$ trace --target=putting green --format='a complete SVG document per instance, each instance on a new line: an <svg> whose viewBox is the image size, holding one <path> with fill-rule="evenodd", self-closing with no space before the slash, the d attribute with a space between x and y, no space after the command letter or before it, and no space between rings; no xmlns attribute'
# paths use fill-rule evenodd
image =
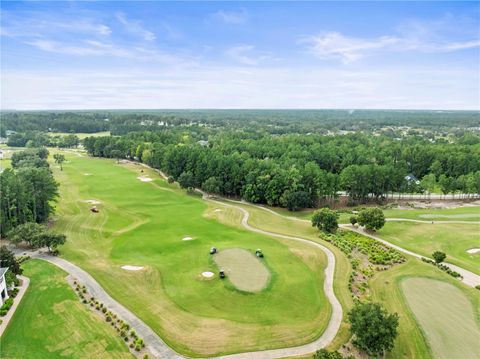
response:
<svg viewBox="0 0 480 359"><path fill-rule="evenodd" d="M0 352L0 358L37 359L66 358L132 358L128 348L115 330L97 315L88 310L78 299L76 295L66 281L66 273L53 265L40 260L30 260L22 264L24 274L30 278L30 285L14 315L1 339Z"/></svg>
<svg viewBox="0 0 480 359"><path fill-rule="evenodd" d="M244 249L238 248L232 248L230 249L222 250L218 253L214 255L214 260L220 269L224 270L229 281L239 290L247 292L258 292L265 288L270 278L270 273L263 263L254 255L250 252Z"/></svg>
<svg viewBox="0 0 480 359"><path fill-rule="evenodd" d="M469 359L475 359L480 357L480 329L475 320L475 313L469 300L462 292L453 285L440 281L424 278L410 278L402 281L401 286L407 302L417 319L425 334L435 358L444 359L456 358Z"/></svg>
<svg viewBox="0 0 480 359"><path fill-rule="evenodd" d="M68 242L61 250L64 257L88 271L104 287L107 292L137 315L162 337L174 349L189 356L206 356L300 345L314 340L321 335L329 321L331 308L323 292L323 284L326 259L324 253L301 243L289 243L244 230L237 219L234 225L226 225L208 217L207 210L214 211L214 207L197 196L188 195L175 185L169 185L154 171L132 164L118 164L111 160L83 157L67 154L68 161L61 172L58 166L52 166L56 179L61 183L56 222L57 229L67 234ZM209 253L211 246L219 248L241 248L248 250L260 248L268 254L269 286L252 296L230 288L217 275L207 281L199 274L206 271L219 272ZM99 213L91 213L88 199L98 200ZM125 265L142 266L144 270L132 271L121 269ZM154 181L144 182L137 180L138 176L147 176ZM228 213L222 209L217 215ZM181 240L188 236L195 240Z"/></svg>

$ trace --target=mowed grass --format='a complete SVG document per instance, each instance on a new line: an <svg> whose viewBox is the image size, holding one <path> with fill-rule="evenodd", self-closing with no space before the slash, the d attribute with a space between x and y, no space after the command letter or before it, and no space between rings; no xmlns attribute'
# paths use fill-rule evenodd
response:
<svg viewBox="0 0 480 359"><path fill-rule="evenodd" d="M420 277L448 284L456 289L466 299L461 303L466 303L466 310L469 314L469 324L473 320L478 327L480 323L480 297L478 290L466 286L454 278L432 266L407 256L408 260L404 263L382 272L377 273L369 282L373 301L380 302L391 312L399 313L399 327L394 349L387 354L387 358L396 359L416 358L421 359L436 358L432 351L429 341L425 334L426 330L422 328L407 302L403 290L402 283L411 279ZM449 314L430 301L426 301L426 305L431 305L435 307L434 316L439 317ZM455 327L446 327L445 331L454 336ZM466 314L459 317L459 325ZM423 291L427 292L430 289L426 286ZM458 358L456 355L448 358ZM444 295L449 298L448 292ZM453 303L448 306L457 306ZM444 296L440 292L439 297Z"/></svg>
<svg viewBox="0 0 480 359"><path fill-rule="evenodd" d="M390 242L417 253L430 257L433 252L437 250L445 252L448 255L446 261L455 264L480 275L480 253L470 254L466 252L468 249L480 247L480 225L474 224L436 223L387 222L383 228L377 232L379 236Z"/></svg>
<svg viewBox="0 0 480 359"><path fill-rule="evenodd" d="M480 221L480 206L465 206L465 207L442 209L394 209L384 210L384 213L387 218L400 218L420 220L431 221Z"/></svg>
<svg viewBox="0 0 480 359"><path fill-rule="evenodd" d="M213 259L220 269L224 270L226 276L226 280L230 281L234 287L240 290L248 292L258 292L265 288L268 283L270 276L270 272L262 262L263 261L250 252L243 249L231 248L232 249L223 250L213 256Z"/></svg>
<svg viewBox="0 0 480 359"><path fill-rule="evenodd" d="M409 306L413 312L424 332L429 343L434 357L440 359L460 358L465 359L475 359L480 357L480 328L475 319L475 315L472 305L468 299L461 291L451 284L440 281L424 278L410 278L402 281L401 286Z"/></svg>
<svg viewBox="0 0 480 359"><path fill-rule="evenodd" d="M51 136L60 136L75 135L81 140L87 137L93 137L110 136L110 132L108 131L101 131L103 132L87 133L77 133L57 132L49 132L48 135Z"/></svg>
<svg viewBox="0 0 480 359"><path fill-rule="evenodd" d="M169 185L153 171L130 164L116 164L115 161L68 155L68 161L61 172L56 165L53 169L60 186L61 197L57 211L56 228L68 235L68 243L60 249L65 258L79 265L93 275L110 294L139 316L171 346L178 351L191 356L203 356L297 345L312 341L322 333L330 319L331 308L323 293L323 281L326 258L322 252L300 243L286 244L275 239L250 232L241 228L238 221L236 225L225 225L205 214L210 205L197 196L190 196L173 185ZM217 267L210 258L209 250L212 245L220 249L242 248L251 252L260 247L266 255L265 262L271 274L270 285L259 293L250 294L239 291L218 278L206 281L200 276L203 271L217 272ZM97 200L100 213L90 213L90 205L84 201L92 199ZM141 271L128 271L121 269L121 265L136 265L146 267ZM155 181L142 183L136 177L149 175ZM186 236L194 237L192 241L181 241Z"/></svg>
<svg viewBox="0 0 480 359"><path fill-rule="evenodd" d="M1 339L0 356L5 359L10 358L26 359L77 358L132 358L132 356L116 331L112 329L110 325L82 305L73 291L66 281L66 273L53 265L41 260L29 260L22 265L24 269L24 275L30 277L30 285Z"/></svg>

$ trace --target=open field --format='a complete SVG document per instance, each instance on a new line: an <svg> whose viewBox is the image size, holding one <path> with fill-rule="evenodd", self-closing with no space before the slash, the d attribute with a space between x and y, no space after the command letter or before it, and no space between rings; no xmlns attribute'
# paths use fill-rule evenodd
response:
<svg viewBox="0 0 480 359"><path fill-rule="evenodd" d="M404 248L429 257L436 250L444 251L447 255L446 261L457 265L480 275L480 253L472 254L467 253L468 249L480 247L479 232L480 234L480 225L471 224L437 223L433 224L427 223L395 222L387 222L384 227L377 232L379 236L388 241Z"/></svg>
<svg viewBox="0 0 480 359"><path fill-rule="evenodd" d="M102 131L104 132L86 133L77 133L57 132L49 132L48 135L53 136L59 136L76 135L79 139L83 139L87 137L93 137L110 136L110 132L108 131Z"/></svg>
<svg viewBox="0 0 480 359"><path fill-rule="evenodd" d="M478 343L480 336L480 328L475 319L475 313L469 300L460 290L450 284L440 281L423 278L410 278L402 281L401 286L408 304L425 333L434 357L441 359L453 358L474 359L480 357L480 347Z"/></svg>
<svg viewBox="0 0 480 359"><path fill-rule="evenodd" d="M464 206L466 207L439 209L394 209L384 210L384 213L387 218L401 218L430 221L480 221L480 206Z"/></svg>
<svg viewBox="0 0 480 359"><path fill-rule="evenodd" d="M372 290L372 300L383 303L389 311L395 312L399 313L400 319L399 334L395 342L395 346L392 352L387 355L388 358L396 359L405 358L433 358L431 345L425 335L425 329L420 327L405 298L402 283L411 279L420 277L442 282L454 287L466 299L472 309L474 315L468 321L475 321L478 327L480 324L480 297L477 290L466 286L450 276L430 265L415 259L410 259L405 263L395 267L387 271L381 272L375 275L370 282L370 287ZM445 328L448 334L454 336L455 327ZM436 312L438 317L445 314L442 312Z"/></svg>
<svg viewBox="0 0 480 359"><path fill-rule="evenodd" d="M62 255L91 273L111 295L136 314L153 329L174 349L190 356L209 355L298 345L315 340L324 330L329 320L331 309L323 293L323 273L326 263L325 255L301 243L285 244L272 238L242 230L239 225L224 225L204 214L209 207L200 197L188 195L162 180L155 171L131 164L117 164L113 161L69 155L63 171L53 166L56 178L61 184L61 199L58 205L56 227L67 234L69 240L62 250ZM201 273L205 271L217 272L217 266L210 260L209 250L212 245L218 248L241 248L251 251L260 248L269 255L265 260L271 274L270 284L261 293L247 294L229 287L228 283L217 278L203 281ZM141 266L145 269L135 271L121 269L125 265ZM94 214L89 211L93 199L101 212ZM151 178L152 182L142 182L136 177ZM193 237L185 242L184 237Z"/></svg>
<svg viewBox="0 0 480 359"><path fill-rule="evenodd" d="M0 353L1 358L36 359L49 358L129 358L133 357L117 333L98 316L91 312L80 303L76 295L66 281L66 273L49 263L39 260L29 260L23 264L24 274L30 278L30 285L1 340Z"/></svg>

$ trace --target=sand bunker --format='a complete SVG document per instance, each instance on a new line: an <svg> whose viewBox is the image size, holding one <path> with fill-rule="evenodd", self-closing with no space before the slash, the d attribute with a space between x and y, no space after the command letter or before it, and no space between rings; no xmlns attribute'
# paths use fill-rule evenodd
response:
<svg viewBox="0 0 480 359"><path fill-rule="evenodd" d="M222 210L220 209L215 209L214 212L222 212Z"/></svg>
<svg viewBox="0 0 480 359"><path fill-rule="evenodd" d="M132 271L138 271L143 269L145 267L139 266L125 265L121 267L122 269Z"/></svg>
<svg viewBox="0 0 480 359"><path fill-rule="evenodd" d="M84 201L87 203L95 205L100 204L101 204L101 202L97 200L91 199L87 200Z"/></svg>
<svg viewBox="0 0 480 359"><path fill-rule="evenodd" d="M93 174L87 173L82 174L85 176L90 176Z"/></svg>
<svg viewBox="0 0 480 359"><path fill-rule="evenodd" d="M145 176L141 176L136 178L143 182L149 182L153 181L153 179L149 177Z"/></svg>
<svg viewBox="0 0 480 359"><path fill-rule="evenodd" d="M211 278L215 275L214 274L213 272L205 271L207 272L202 272L202 276L206 278Z"/></svg>
<svg viewBox="0 0 480 359"><path fill-rule="evenodd" d="M185 237L181 240L185 241L189 241L194 239L191 237Z"/></svg>
<svg viewBox="0 0 480 359"><path fill-rule="evenodd" d="M475 254L480 253L480 248L473 248L468 250L467 249L467 253L471 254Z"/></svg>
<svg viewBox="0 0 480 359"><path fill-rule="evenodd" d="M270 278L270 273L262 261L257 258L253 253L244 249L236 248L230 248L232 249L221 250L216 254L214 256L214 260L219 268L223 269L226 273L227 277L234 286L240 290L248 292L258 292L265 288Z"/></svg>

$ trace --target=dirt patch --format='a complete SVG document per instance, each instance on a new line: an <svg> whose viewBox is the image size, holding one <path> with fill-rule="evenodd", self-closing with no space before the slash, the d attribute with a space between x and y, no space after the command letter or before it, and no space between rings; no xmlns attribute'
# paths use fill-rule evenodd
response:
<svg viewBox="0 0 480 359"><path fill-rule="evenodd" d="M153 181L153 179L147 176L141 176L137 177L137 179L143 182L149 182Z"/></svg>
<svg viewBox="0 0 480 359"><path fill-rule="evenodd" d="M122 269L132 271L138 271L143 269L145 268L141 266L125 265L121 267Z"/></svg>
<svg viewBox="0 0 480 359"><path fill-rule="evenodd" d="M244 249L236 248L232 248L233 249L220 250L220 252L214 255L214 260L219 268L224 270L228 278L233 285L240 290L247 292L258 292L265 288L270 278L270 273L261 260L252 253Z"/></svg>
<svg viewBox="0 0 480 359"><path fill-rule="evenodd" d="M480 253L480 248L473 248L466 251L466 252L470 254L475 254Z"/></svg>
<svg viewBox="0 0 480 359"><path fill-rule="evenodd" d="M397 208L405 210L412 209L449 209L465 207L480 206L480 201L478 200L470 202L455 201L435 200L431 200L429 201L409 201L403 204L399 204Z"/></svg>
<svg viewBox="0 0 480 359"><path fill-rule="evenodd" d="M217 212L222 212L222 210L220 209L215 209L214 212L219 213Z"/></svg>

